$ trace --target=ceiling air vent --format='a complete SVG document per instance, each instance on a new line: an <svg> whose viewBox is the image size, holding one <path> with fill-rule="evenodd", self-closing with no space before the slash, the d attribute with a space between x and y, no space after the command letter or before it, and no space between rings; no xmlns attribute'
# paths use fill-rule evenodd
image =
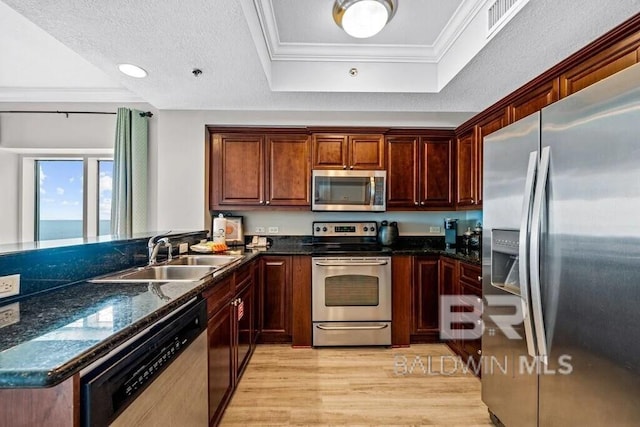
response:
<svg viewBox="0 0 640 427"><path fill-rule="evenodd" d="M496 0L493 4L488 10L488 28L490 32L512 8L514 6L522 0Z"/></svg>

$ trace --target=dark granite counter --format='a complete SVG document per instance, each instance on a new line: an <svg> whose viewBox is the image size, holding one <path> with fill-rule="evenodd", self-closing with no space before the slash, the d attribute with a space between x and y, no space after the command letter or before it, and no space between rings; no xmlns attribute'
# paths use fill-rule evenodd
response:
<svg viewBox="0 0 640 427"><path fill-rule="evenodd" d="M261 255L315 255L309 239L303 236L273 238L268 249L246 250L241 247L231 252L245 254L241 263L217 273L198 282L171 282L156 284L141 283L125 284L108 283L94 284L84 280L10 301L0 306L0 316L14 308L19 314L15 319L0 319L6 325L0 329L0 388L46 387L58 384L187 302L200 296L203 291L237 269ZM481 261L478 251L463 251L447 250L437 240L419 237L401 238L393 247L381 247L375 252L360 255L377 255L446 256L479 265Z"/></svg>

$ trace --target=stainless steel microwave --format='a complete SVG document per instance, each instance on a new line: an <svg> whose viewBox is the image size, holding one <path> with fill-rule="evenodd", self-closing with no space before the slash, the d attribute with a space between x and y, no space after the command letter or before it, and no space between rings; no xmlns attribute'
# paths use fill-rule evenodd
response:
<svg viewBox="0 0 640 427"><path fill-rule="evenodd" d="M312 210L317 211L386 211L386 171L372 170L313 170L312 181L313 198L312 203Z"/></svg>

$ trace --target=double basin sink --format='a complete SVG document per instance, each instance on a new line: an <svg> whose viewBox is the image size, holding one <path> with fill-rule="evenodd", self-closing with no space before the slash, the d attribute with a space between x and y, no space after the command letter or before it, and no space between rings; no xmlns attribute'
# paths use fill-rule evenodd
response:
<svg viewBox="0 0 640 427"><path fill-rule="evenodd" d="M198 281L211 274L215 273L240 262L244 256L242 255L185 255L173 259L165 263L126 270L89 280L89 282L96 283L123 283L146 282L189 282Z"/></svg>

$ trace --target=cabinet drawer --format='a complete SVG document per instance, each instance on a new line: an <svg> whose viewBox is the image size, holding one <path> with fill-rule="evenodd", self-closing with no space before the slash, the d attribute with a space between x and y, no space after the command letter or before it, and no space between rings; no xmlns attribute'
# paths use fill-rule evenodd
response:
<svg viewBox="0 0 640 427"><path fill-rule="evenodd" d="M475 288L478 296L482 296L482 272L481 267L475 265L469 264L463 262L459 262L459 280L470 287Z"/></svg>
<svg viewBox="0 0 640 427"><path fill-rule="evenodd" d="M210 288L203 292L203 296L207 301L207 313L209 319L213 315L222 307L230 302L233 289L233 282L232 277L228 277L220 282L213 284Z"/></svg>
<svg viewBox="0 0 640 427"><path fill-rule="evenodd" d="M246 266L240 270L235 273L235 290L237 291L243 288L251 281L252 277L252 270L251 266Z"/></svg>

